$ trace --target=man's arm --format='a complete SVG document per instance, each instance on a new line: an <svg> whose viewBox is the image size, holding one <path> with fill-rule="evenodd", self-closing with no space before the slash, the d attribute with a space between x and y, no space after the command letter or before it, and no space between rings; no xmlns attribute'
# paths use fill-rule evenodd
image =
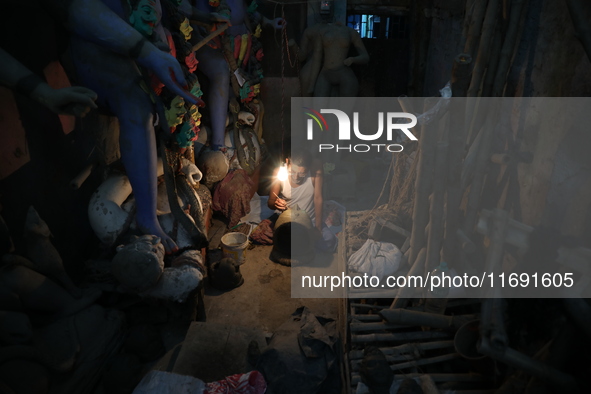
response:
<svg viewBox="0 0 591 394"><path fill-rule="evenodd" d="M280 168L276 168L273 173L273 182L270 188L269 194L268 205L269 208L274 210L277 209L282 211L287 209L287 205L286 201L278 197L281 191L281 184L277 177L278 172Z"/></svg>
<svg viewBox="0 0 591 394"><path fill-rule="evenodd" d="M315 227L322 232L323 203L323 170L322 163L319 161L316 162L313 168L314 184L314 197L315 219Z"/></svg>

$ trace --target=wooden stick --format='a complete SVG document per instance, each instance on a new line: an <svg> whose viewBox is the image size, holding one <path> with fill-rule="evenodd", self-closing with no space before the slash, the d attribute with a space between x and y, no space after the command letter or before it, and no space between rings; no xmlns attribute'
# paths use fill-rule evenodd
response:
<svg viewBox="0 0 591 394"><path fill-rule="evenodd" d="M458 243L457 232L459 228L460 218L460 205L463 192L461 185L462 162L464 157L464 149L466 137L465 128L465 108L463 104L452 100L450 108L449 141L447 185L445 228L443 251L443 256L444 260L453 264L457 260L458 254L457 247ZM454 64L452 70L452 93L453 97L465 97L470 81L471 66L472 60L470 56L466 54L458 54L454 60Z"/></svg>
<svg viewBox="0 0 591 394"><path fill-rule="evenodd" d="M428 223L429 217L429 213L428 209L429 205L428 199L431 192L432 178L436 147L436 139L434 135L436 128L424 124L421 128L421 137L419 141L419 149L418 153L419 157L417 172L415 182L415 198L413 206L413 226L411 231L410 252L409 261L414 262L420 250L426 245L425 228ZM425 102L424 113L428 110L427 102Z"/></svg>
<svg viewBox="0 0 591 394"><path fill-rule="evenodd" d="M488 159L490 154L494 132L497 126L498 117L500 112L500 103L494 102L493 107L489 112L485 125L482 131L482 137L479 146L474 173L474 178L471 185L466 210L466 215L463 227L463 230L466 235L472 234L476 220L478 210L480 206L480 198Z"/></svg>
<svg viewBox="0 0 591 394"><path fill-rule="evenodd" d="M490 159L492 163L499 164L507 164L511 161L511 157L509 154L503 153L499 153L497 154L493 154Z"/></svg>
<svg viewBox="0 0 591 394"><path fill-rule="evenodd" d="M349 315L349 317L351 321L367 322L382 322L383 320L381 316L379 315L366 314L368 315L351 314L353 315Z"/></svg>
<svg viewBox="0 0 591 394"><path fill-rule="evenodd" d="M410 326L408 325L393 324L386 322L371 322L367 323L351 323L349 326L351 332L358 332L377 331L381 331L394 330L403 328L407 328Z"/></svg>
<svg viewBox="0 0 591 394"><path fill-rule="evenodd" d="M469 27L463 52L473 57L476 52L477 47L480 40L483 22L487 8L488 0L474 1L474 8L471 14L471 18Z"/></svg>
<svg viewBox="0 0 591 394"><path fill-rule="evenodd" d="M444 225L443 219L444 215L444 195L447 172L447 156L449 145L447 142L439 142L437 146L435 165L435 171L433 185L433 193L431 197L430 210L430 220L427 247L427 254L425 266L425 273L430 271L439 265L441 259L440 254L443 239Z"/></svg>
<svg viewBox="0 0 591 394"><path fill-rule="evenodd" d="M587 13L585 11L583 4L588 5L587 1L575 0L566 0L567 5L574 25L577 37L580 41L590 61L591 59L591 27L589 21L586 17Z"/></svg>
<svg viewBox="0 0 591 394"><path fill-rule="evenodd" d="M386 227L392 230L398 234L408 238L411 234L411 233L405 229L393 223L392 222L381 217L376 217L376 222L379 223L382 227Z"/></svg>
<svg viewBox="0 0 591 394"><path fill-rule="evenodd" d="M471 254L475 252L476 250L476 246L472 240L468 237L465 234L461 229L457 229L456 233L457 239L463 252L467 254ZM448 260L446 261L450 261L452 260Z"/></svg>
<svg viewBox="0 0 591 394"><path fill-rule="evenodd" d="M452 374L444 373L439 373L435 374L427 374L432 378L434 382L484 382L492 380L490 377L479 374L471 373ZM402 374L394 375L394 380L401 380L409 378L417 378L424 375L420 373L410 373L408 374ZM351 373L351 383L356 386L361 380L361 376L357 373Z"/></svg>
<svg viewBox="0 0 591 394"><path fill-rule="evenodd" d="M226 30L228 29L229 25L229 23L223 23L213 32L208 35L204 38L198 43L193 46L192 51L194 52L198 50L205 45L214 38L218 36Z"/></svg>
<svg viewBox="0 0 591 394"><path fill-rule="evenodd" d="M384 355L388 356L393 355L397 355L409 353L413 354L419 352L429 350L447 348L454 346L454 340L449 340L447 341L438 341L406 344L394 347L380 347L379 349ZM364 356L364 350L351 350L349 353L349 360L362 359Z"/></svg>
<svg viewBox="0 0 591 394"><path fill-rule="evenodd" d="M508 28L499 57L499 60L491 94L494 97L502 97L511 58L514 52L515 45L517 40L518 32L521 25L520 22L527 0L513 0L511 7L511 12L508 24Z"/></svg>
<svg viewBox="0 0 591 394"><path fill-rule="evenodd" d="M420 366L444 362L452 360L461 357L457 352L450 354L428 358L410 361L403 363L391 365L390 368L394 371L400 370L412 367L416 367Z"/></svg>
<svg viewBox="0 0 591 394"><path fill-rule="evenodd" d="M490 53L488 58L488 62L484 79L481 96L484 97L490 97L492 90L497 68L498 68L500 53L503 41L503 35L505 28L505 24L503 20L497 16L497 21L492 41Z"/></svg>
<svg viewBox="0 0 591 394"><path fill-rule="evenodd" d="M489 0L485 18L482 27L482 34L476 59L473 71L472 80L468 92L468 97L477 97L480 90L483 76L488 63L492 40L499 11L499 0Z"/></svg>
<svg viewBox="0 0 591 394"><path fill-rule="evenodd" d="M408 287L403 287L399 291L390 308L401 308L405 307L408 302L408 298L414 293L416 289ZM410 276L421 275L423 274L426 257L426 248L423 248L420 252L415 261L413 265L407 274L407 278Z"/></svg>
<svg viewBox="0 0 591 394"><path fill-rule="evenodd" d="M426 326L434 328L458 328L467 322L475 319L475 315L463 315L449 316L417 311L409 311L405 309L384 309L379 313L391 324L405 325L412 326Z"/></svg>
<svg viewBox="0 0 591 394"><path fill-rule="evenodd" d="M390 341L395 342L408 342L420 340L449 338L450 334L446 332L436 331L430 331L424 332L421 331L417 332L395 333L378 333L357 335L353 334L351 336L352 343L359 343L382 342Z"/></svg>

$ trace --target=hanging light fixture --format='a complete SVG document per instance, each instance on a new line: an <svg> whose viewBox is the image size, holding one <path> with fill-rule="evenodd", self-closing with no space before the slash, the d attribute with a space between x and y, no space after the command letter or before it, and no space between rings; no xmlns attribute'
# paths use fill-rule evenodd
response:
<svg viewBox="0 0 591 394"><path fill-rule="evenodd" d="M283 163L280 167L277 175L277 179L280 181L286 181L288 177L287 167L285 163Z"/></svg>

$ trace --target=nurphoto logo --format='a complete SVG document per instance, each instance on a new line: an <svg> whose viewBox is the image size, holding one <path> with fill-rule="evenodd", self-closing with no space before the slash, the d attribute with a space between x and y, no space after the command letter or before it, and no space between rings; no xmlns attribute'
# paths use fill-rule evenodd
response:
<svg viewBox="0 0 591 394"><path fill-rule="evenodd" d="M322 114L331 114L336 116L338 123L338 141L352 141L352 133L354 138L363 141L376 141L382 138L385 129L387 143L359 144L348 145L338 144L322 143L318 145L319 152L329 150L355 152L368 152L374 150L378 152L384 150L395 153L403 151L403 146L397 143L390 143L402 134L411 140L416 141L418 140L409 129L413 128L417 124L417 120L416 116L410 113L402 112L378 112L378 131L368 134L362 133L359 125L360 121L359 112L353 112L353 120L352 125L349 117L344 111L336 109L321 109L318 111L308 107L303 107L305 115L310 116L307 120L307 140L314 140L315 135L314 130L316 127L321 132L325 132L329 131L328 123ZM410 122L400 123L404 119L408 119Z"/></svg>

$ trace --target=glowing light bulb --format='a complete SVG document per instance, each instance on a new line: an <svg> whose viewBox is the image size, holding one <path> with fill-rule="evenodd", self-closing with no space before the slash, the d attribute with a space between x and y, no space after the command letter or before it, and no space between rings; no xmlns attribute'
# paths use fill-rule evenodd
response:
<svg viewBox="0 0 591 394"><path fill-rule="evenodd" d="M282 164L277 175L277 177L279 181L283 181L287 180L288 176L287 168L285 164Z"/></svg>

